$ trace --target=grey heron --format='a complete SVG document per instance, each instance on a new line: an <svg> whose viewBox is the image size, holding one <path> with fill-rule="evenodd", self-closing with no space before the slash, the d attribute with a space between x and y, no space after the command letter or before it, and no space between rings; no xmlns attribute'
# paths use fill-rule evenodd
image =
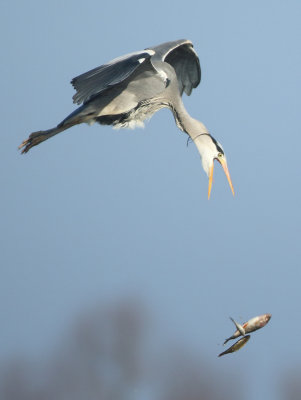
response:
<svg viewBox="0 0 301 400"><path fill-rule="evenodd" d="M189 96L193 88L197 87L200 82L201 74L199 59L191 41L183 39L164 43L154 47L150 47L115 59L108 63L73 78L71 82L76 91L73 97L74 103L81 105L54 128L49 130L33 132L19 147L26 154L30 149L53 136L77 124L97 122L104 125L112 125L116 128L142 126L144 120L148 119L157 111L166 107L172 111L178 128L188 134L196 146L202 159L202 166L209 178L208 195L209 200L212 184L214 163L215 159L222 165L234 196L234 191L227 165L225 154L221 144L212 137L204 124L191 117L186 110L182 101L183 91Z"/></svg>

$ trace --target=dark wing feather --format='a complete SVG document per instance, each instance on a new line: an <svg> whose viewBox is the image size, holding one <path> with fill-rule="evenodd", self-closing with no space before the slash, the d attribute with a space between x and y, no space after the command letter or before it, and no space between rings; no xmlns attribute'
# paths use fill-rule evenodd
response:
<svg viewBox="0 0 301 400"><path fill-rule="evenodd" d="M166 62L173 66L174 70L175 69L179 84L181 96L184 90L187 95L190 95L193 88L196 88L200 82L201 78L201 71L199 59L197 54L193 48L192 42L188 41L182 41L185 42L181 44L169 51L163 59Z"/></svg>
<svg viewBox="0 0 301 400"><path fill-rule="evenodd" d="M146 59L150 58L152 53L147 51L138 52L126 55L113 60L107 64L101 66L91 70L72 79L71 83L77 92L73 97L73 101L78 104L85 103L91 99L94 96L100 93L109 87L117 84L123 81L131 75Z"/></svg>

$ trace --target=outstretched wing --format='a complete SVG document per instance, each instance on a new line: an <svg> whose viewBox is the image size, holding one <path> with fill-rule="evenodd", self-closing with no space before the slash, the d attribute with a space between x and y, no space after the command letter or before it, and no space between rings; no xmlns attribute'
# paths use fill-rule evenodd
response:
<svg viewBox="0 0 301 400"><path fill-rule="evenodd" d="M200 82L201 78L201 70L198 56L194 49L191 41L184 39L165 43L158 46L150 48L155 51L156 55L160 55L162 60L170 64L175 70L178 80L181 96L184 90L187 95L190 95L193 88L196 88Z"/></svg>
<svg viewBox="0 0 301 400"><path fill-rule="evenodd" d="M123 81L131 75L145 60L150 58L155 53L151 50L145 50L126 55L115 59L106 64L91 70L72 79L71 83L77 92L73 97L73 101L78 104L85 103L93 97L106 89Z"/></svg>
<svg viewBox="0 0 301 400"><path fill-rule="evenodd" d="M175 70L178 80L181 96L184 90L187 95L190 95L193 88L197 87L200 82L201 74L199 59L190 41L185 39L166 43L141 51L133 53L117 58L106 64L91 70L72 79L71 82L77 93L73 96L73 101L78 104L85 103L95 96L108 88L120 83L133 74L136 69L144 63L144 61L153 57L169 63Z"/></svg>

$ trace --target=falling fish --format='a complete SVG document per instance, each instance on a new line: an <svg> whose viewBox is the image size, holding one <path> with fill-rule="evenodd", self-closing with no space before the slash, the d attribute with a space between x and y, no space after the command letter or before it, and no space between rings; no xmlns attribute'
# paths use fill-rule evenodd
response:
<svg viewBox="0 0 301 400"><path fill-rule="evenodd" d="M271 314L267 313L253 318L246 322L242 325L238 324L231 318L231 319L234 323L237 329L232 336L226 339L224 343L224 345L230 340L234 339L242 335L243 336L242 332L245 332L245 334L253 332L263 327L268 323L271 318Z"/></svg>
<svg viewBox="0 0 301 400"><path fill-rule="evenodd" d="M242 348L248 341L250 339L250 335L246 335L240 339L229 348L225 351L219 354L218 357L220 357L223 355L235 352Z"/></svg>

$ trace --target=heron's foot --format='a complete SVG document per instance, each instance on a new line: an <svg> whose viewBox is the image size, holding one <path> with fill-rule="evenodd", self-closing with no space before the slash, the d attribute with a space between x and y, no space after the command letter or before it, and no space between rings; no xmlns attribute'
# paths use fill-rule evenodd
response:
<svg viewBox="0 0 301 400"><path fill-rule="evenodd" d="M21 150L21 154L27 153L26 152L30 149L28 148L27 150L28 143L29 145L29 139L24 140L21 144L21 145L18 146L18 149Z"/></svg>
<svg viewBox="0 0 301 400"><path fill-rule="evenodd" d="M21 154L27 153L31 148L39 144L47 139L51 136L53 136L48 133L54 131L54 128L53 130L43 131L39 131L31 133L28 139L24 140L18 148L20 151L21 149Z"/></svg>
<svg viewBox="0 0 301 400"><path fill-rule="evenodd" d="M20 151L21 149L21 154L27 153L32 147L38 144L43 140L40 139L42 138L38 136L36 137L32 137L33 134L32 134L27 138L29 139L24 140L18 148ZM39 133L40 132L35 132L35 134Z"/></svg>

